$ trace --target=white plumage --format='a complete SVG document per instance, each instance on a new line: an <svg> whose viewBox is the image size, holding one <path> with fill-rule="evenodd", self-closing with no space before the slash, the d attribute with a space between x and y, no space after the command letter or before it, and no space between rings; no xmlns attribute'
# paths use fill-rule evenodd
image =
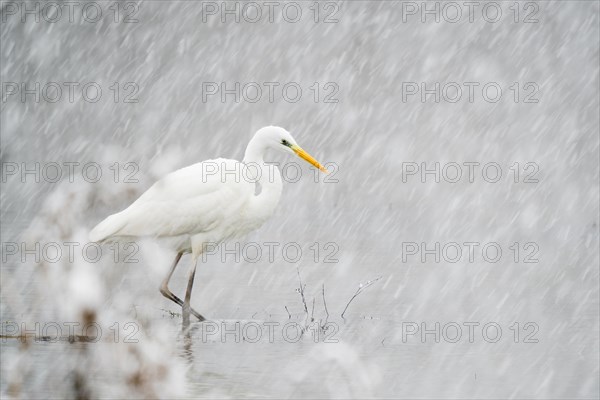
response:
<svg viewBox="0 0 600 400"><path fill-rule="evenodd" d="M321 170L326 171L324 167L297 145L292 136L284 128L269 126L259 130L248 144L243 162L221 158L202 162L174 171L158 181L125 210L107 217L90 232L90 240L98 242L134 237L151 237L167 241L177 252L177 257L161 288L161 293L183 307L184 323L189 323L189 311L202 320L202 316L189 307L189 303L197 259L206 244L213 244L244 235L259 227L272 215L281 195L282 185L280 173L276 166L265 164L263 157L268 148L283 151L297 155ZM184 302L170 292L167 285L182 254L192 252L193 261Z"/></svg>
<svg viewBox="0 0 600 400"><path fill-rule="evenodd" d="M212 175L213 167L223 165L223 170L234 169L239 161L223 159L215 159L195 164L173 172L158 181L126 209L105 219L89 233L92 241L103 241L113 237L132 236L136 237L147 236L160 238L169 237L188 237L213 231L220 226L224 227L229 222L244 215L244 209L248 206L251 195L254 194L254 184L246 180L230 175L221 176L220 169ZM191 245L181 250L191 250ZM210 168L210 176L206 171Z"/></svg>

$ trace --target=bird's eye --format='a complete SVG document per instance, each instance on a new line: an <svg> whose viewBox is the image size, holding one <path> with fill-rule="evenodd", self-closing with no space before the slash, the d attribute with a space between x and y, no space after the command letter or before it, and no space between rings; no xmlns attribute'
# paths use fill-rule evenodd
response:
<svg viewBox="0 0 600 400"><path fill-rule="evenodd" d="M288 141L284 139L283 139L281 143L281 144L285 146L289 146L290 145Z"/></svg>

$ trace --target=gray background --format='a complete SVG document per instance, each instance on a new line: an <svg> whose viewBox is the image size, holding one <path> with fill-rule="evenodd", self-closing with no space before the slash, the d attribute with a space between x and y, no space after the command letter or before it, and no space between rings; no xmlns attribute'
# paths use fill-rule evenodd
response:
<svg viewBox="0 0 600 400"><path fill-rule="evenodd" d="M98 2L104 14L96 24L85 21L78 6L72 24L64 14L57 23L25 21L8 14L1 24L1 79L5 82L98 82L104 93L97 103L84 102L76 89L73 104L65 96L55 103L7 97L1 104L1 162L98 162L105 174L98 183L89 183L77 171L74 182L39 183L10 176L1 184L2 242L87 242L87 232L104 217L125 207L160 177L177 168L218 156L241 159L247 142L258 128L271 124L285 127L317 159L338 164L337 183L314 182L314 172L304 165L299 182L287 182L275 216L246 240L301 244L304 255L298 263L287 262L279 253L272 263L264 256L257 262L213 259L199 266L192 305L216 322L289 322L285 306L299 324L304 318L297 273L299 267L310 308L314 297L316 318L325 318L321 291L324 284L330 320L339 326L338 343L269 341L201 340L202 324L196 324L191 347L181 337L177 307L160 296L157 289L173 254L142 241L137 263L114 262L109 254L96 263L62 261L51 263L13 257L2 264L2 323L83 321L82 310L93 310L107 338L114 323L134 322L139 329L136 344L103 340L96 344L36 343L23 347L14 339L2 341L2 394L19 393L23 397L73 397L83 387L93 397L129 396L196 397L598 398L599 394L598 365L598 217L599 3L590 1L539 2L535 23L524 23L526 2L520 2L519 22L514 22L513 2L498 2L503 17L493 24L482 18L482 2L470 23L464 5L459 23L405 14L406 2L340 2L335 23L324 23L325 5L321 4L320 22L314 23L313 2L299 2L303 15L297 23L286 22L278 5L273 22L222 21L215 15L203 22L202 2L139 2L135 23L114 22L109 3ZM486 262L478 251L473 262L421 261L419 256L401 257L404 243L497 242L504 252L499 262ZM304 89L300 102L290 103L277 94L272 104L266 97L255 103L214 96L202 102L202 83L296 82ZM489 183L478 173L471 184L464 176L458 183L401 175L405 163L498 162L504 175L497 183ZM472 344L464 337L457 343L416 336L403 341L402 331L408 321L433 327L435 323L496 322L504 331L498 343L488 343L478 331ZM480 82L472 103L465 95L456 103L402 97L403 83ZM116 162L138 164L137 183L113 182L109 167ZM109 86L133 81L140 87L134 103L114 102ZM537 183L514 182L511 167L516 162L538 164ZM336 263L313 262L313 243L337 243ZM314 102L309 86L337 83L336 103ZM504 91L495 104L482 98L481 86L496 81ZM189 260L185 257L171 284L175 293L183 293ZM340 314L360 283L382 277L356 298L342 321ZM532 242L538 246L537 263L523 263L523 244ZM524 103L526 82L538 84L537 103ZM537 324L536 343L523 343L526 322ZM521 258L515 263L509 245L521 243ZM515 102L510 87L516 81L521 87L519 102ZM520 343L515 343L511 326L520 322ZM268 161L291 162L285 156L273 154Z"/></svg>

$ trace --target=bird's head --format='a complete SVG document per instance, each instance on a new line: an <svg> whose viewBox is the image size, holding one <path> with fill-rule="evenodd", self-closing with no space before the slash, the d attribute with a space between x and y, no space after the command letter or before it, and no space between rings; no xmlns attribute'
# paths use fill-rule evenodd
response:
<svg viewBox="0 0 600 400"><path fill-rule="evenodd" d="M323 172L328 173L327 169L309 154L299 146L295 140L289 132L283 128L275 126L266 126L257 131L255 137L263 141L266 147L291 154L295 154Z"/></svg>

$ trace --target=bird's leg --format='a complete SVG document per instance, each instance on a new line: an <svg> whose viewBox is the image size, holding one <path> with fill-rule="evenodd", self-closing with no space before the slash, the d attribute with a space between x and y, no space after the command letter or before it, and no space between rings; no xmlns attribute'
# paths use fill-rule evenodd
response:
<svg viewBox="0 0 600 400"><path fill-rule="evenodd" d="M179 306L183 306L183 301L171 292L168 287L168 284L184 252L179 252L176 257L172 266L169 272L161 284L160 288L160 292L163 296L179 305ZM194 309L190 308L190 312L200 321L204 321L206 319L202 315L195 311Z"/></svg>
<svg viewBox="0 0 600 400"><path fill-rule="evenodd" d="M191 295L197 264L197 258L192 254L192 266L189 273L188 283L184 300L182 308L183 320L183 328L186 329L189 325L189 317L191 309L190 305ZM201 321L205 319L202 317Z"/></svg>

